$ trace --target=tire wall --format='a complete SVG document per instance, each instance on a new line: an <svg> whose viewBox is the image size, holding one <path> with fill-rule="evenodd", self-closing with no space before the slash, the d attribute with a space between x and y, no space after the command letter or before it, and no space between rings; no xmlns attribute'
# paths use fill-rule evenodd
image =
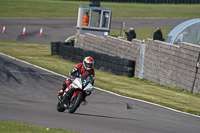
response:
<svg viewBox="0 0 200 133"><path fill-rule="evenodd" d="M78 34L76 37L76 40L74 46L75 47L87 50L94 51L98 53L104 54L112 57L124 59L135 62L134 66L134 70L130 70L133 71L135 77L137 77L139 71L139 67L138 67L140 59L140 49L142 41L137 39L132 40L132 42L127 41L125 40L110 36L104 37L94 35L87 33L83 35L82 34ZM116 71L120 70L118 66L117 68L114 66L111 68L114 69L113 71L115 70L115 72L111 72L119 75ZM103 65L101 65L100 70L104 70L105 69ZM108 59L106 59L106 62L114 64ZM123 69L123 72L120 73L120 75L123 75L125 73ZM96 65L96 59L95 61L95 67ZM118 65L124 65L122 64L116 64ZM102 60L106 58L108 57L106 57L102 59ZM114 63L115 65L116 63L116 62ZM110 65L111 64L107 65L110 66Z"/></svg>
<svg viewBox="0 0 200 133"><path fill-rule="evenodd" d="M57 41L56 46L54 42L52 43L51 44L51 49L52 49L51 53L53 53L50 55L60 55L60 58L63 59L69 60L73 62L79 63L83 61L83 59L87 56L91 56L94 60L95 61L94 68L102 71L111 73L116 75L123 76L134 77L135 68L135 64L136 64L134 60L131 60L110 55L92 51L90 50L86 50L79 48L71 46L67 43L58 42ZM56 47L57 45L57 49ZM54 50L56 51L53 51Z"/></svg>
<svg viewBox="0 0 200 133"><path fill-rule="evenodd" d="M58 55L59 53L59 47L58 46L60 42L51 42L51 55L53 56L54 55Z"/></svg>

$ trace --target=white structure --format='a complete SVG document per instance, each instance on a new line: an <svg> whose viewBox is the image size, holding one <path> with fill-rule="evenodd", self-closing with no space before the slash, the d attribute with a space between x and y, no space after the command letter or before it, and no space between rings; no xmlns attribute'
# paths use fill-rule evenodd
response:
<svg viewBox="0 0 200 133"><path fill-rule="evenodd" d="M79 7L77 23L76 29L77 27L77 33L85 34L86 33L90 33L92 34L101 36L105 36L109 35L110 29L111 16L112 14L113 9L107 8L98 7L86 6L80 5ZM87 11L89 18L89 22L87 26L86 27L83 23L83 17L86 13Z"/></svg>
<svg viewBox="0 0 200 133"><path fill-rule="evenodd" d="M173 29L167 36L165 42L168 42L169 43L178 45L179 42L186 42L194 44L200 45L200 18L196 18L198 19L194 19L188 20L180 24Z"/></svg>

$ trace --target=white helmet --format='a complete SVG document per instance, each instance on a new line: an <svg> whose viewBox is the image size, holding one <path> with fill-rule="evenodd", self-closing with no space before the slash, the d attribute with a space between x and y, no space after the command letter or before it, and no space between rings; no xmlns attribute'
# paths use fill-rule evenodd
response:
<svg viewBox="0 0 200 133"><path fill-rule="evenodd" d="M88 71L92 69L94 64L94 61L92 57L88 56L89 57L85 57L83 61L83 65L86 71L87 70Z"/></svg>

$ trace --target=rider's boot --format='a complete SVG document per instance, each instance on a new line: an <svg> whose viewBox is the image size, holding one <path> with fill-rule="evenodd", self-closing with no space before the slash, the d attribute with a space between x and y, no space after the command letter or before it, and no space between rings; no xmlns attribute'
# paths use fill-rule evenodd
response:
<svg viewBox="0 0 200 133"><path fill-rule="evenodd" d="M58 90L57 97L58 95L58 100L61 100L62 96L64 92L64 90L62 88L59 92Z"/></svg>
<svg viewBox="0 0 200 133"><path fill-rule="evenodd" d="M58 95L58 100L61 100L64 92L65 94L68 90L68 86L70 85L71 81L67 80L65 81L64 82L62 88L59 92L58 90L57 97Z"/></svg>

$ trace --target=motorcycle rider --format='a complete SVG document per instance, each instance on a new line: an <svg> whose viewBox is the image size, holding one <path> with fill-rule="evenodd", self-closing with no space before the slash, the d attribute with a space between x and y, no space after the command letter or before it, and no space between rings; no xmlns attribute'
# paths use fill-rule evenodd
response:
<svg viewBox="0 0 200 133"><path fill-rule="evenodd" d="M75 77L79 77L79 75L86 74L90 73L89 74L91 75L92 81L92 86L94 83L94 78L95 72L93 68L94 64L94 61L92 57L88 56L89 57L85 57L83 61L83 63L78 63L69 74L70 78L66 79L67 80L63 82L63 85L61 90L57 92L58 97L60 97L63 93L68 91L68 89L66 89L73 81Z"/></svg>

